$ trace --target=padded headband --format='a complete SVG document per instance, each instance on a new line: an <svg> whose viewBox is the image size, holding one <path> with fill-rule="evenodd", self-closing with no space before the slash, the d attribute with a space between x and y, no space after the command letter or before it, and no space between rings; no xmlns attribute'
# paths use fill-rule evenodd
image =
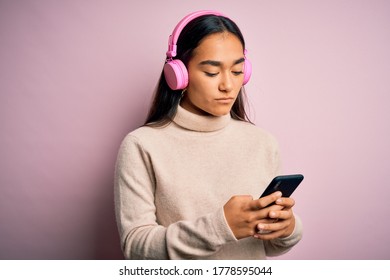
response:
<svg viewBox="0 0 390 280"><path fill-rule="evenodd" d="M177 41L181 32L186 25L192 20L198 17L205 15L211 15L222 16L226 17L226 16L219 12L211 10L203 10L201 11L197 11L190 14L185 17L177 24L172 33L173 34L169 36L168 45L168 50L166 54L168 58L172 58L176 56L177 46Z"/></svg>

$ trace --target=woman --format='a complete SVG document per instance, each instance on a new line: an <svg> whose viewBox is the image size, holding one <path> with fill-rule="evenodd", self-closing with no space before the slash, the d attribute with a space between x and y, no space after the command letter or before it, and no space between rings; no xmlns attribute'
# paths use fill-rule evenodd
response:
<svg viewBox="0 0 390 280"><path fill-rule="evenodd" d="M261 259L282 254L291 249L301 238L301 222L292 212L293 199L281 197L281 193L277 192L260 199L258 197L273 177L279 174L280 163L276 141L271 135L249 122L245 112L243 85L249 80L251 68L245 56L246 51L243 36L235 23L218 12L210 11L200 11L187 16L178 24L170 38L167 60L157 88L152 106L145 125L127 135L121 145L116 166L115 197L117 219L124 256L129 259Z"/></svg>

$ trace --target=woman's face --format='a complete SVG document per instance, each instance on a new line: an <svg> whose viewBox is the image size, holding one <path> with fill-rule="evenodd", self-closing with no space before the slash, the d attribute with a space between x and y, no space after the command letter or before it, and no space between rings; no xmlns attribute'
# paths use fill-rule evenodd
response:
<svg viewBox="0 0 390 280"><path fill-rule="evenodd" d="M243 47L239 39L232 33L225 32L212 34L204 38L196 49L194 50L193 55L188 64L189 81L187 89L181 101L181 106L191 112L201 115L206 115L221 116L229 113L234 103L243 84L244 77L243 72L244 62Z"/></svg>

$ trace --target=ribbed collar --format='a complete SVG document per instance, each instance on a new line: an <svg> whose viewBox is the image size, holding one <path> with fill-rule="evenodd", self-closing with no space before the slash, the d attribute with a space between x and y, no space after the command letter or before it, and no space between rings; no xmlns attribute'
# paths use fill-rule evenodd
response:
<svg viewBox="0 0 390 280"><path fill-rule="evenodd" d="M231 119L230 114L224 115L219 117L213 116L206 116L198 115L188 111L179 105L177 109L177 112L173 120L173 122L182 127L189 130L203 132L210 132L219 130L227 126Z"/></svg>

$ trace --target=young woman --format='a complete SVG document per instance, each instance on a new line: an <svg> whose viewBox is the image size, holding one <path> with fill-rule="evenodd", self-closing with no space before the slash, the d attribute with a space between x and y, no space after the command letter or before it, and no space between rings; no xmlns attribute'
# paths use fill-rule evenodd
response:
<svg viewBox="0 0 390 280"><path fill-rule="evenodd" d="M258 199L263 190L280 171L279 155L276 141L270 134L250 123L245 113L243 85L249 80L251 67L245 56L246 51L243 36L234 22L220 13L212 11L200 11L188 15L178 24L170 38L167 60L145 125L128 134L122 142L118 155L115 180L115 197L117 220L124 256L129 259L261 259L282 254L291 249L301 238L301 222L293 212L294 199L282 197L280 192Z"/></svg>

